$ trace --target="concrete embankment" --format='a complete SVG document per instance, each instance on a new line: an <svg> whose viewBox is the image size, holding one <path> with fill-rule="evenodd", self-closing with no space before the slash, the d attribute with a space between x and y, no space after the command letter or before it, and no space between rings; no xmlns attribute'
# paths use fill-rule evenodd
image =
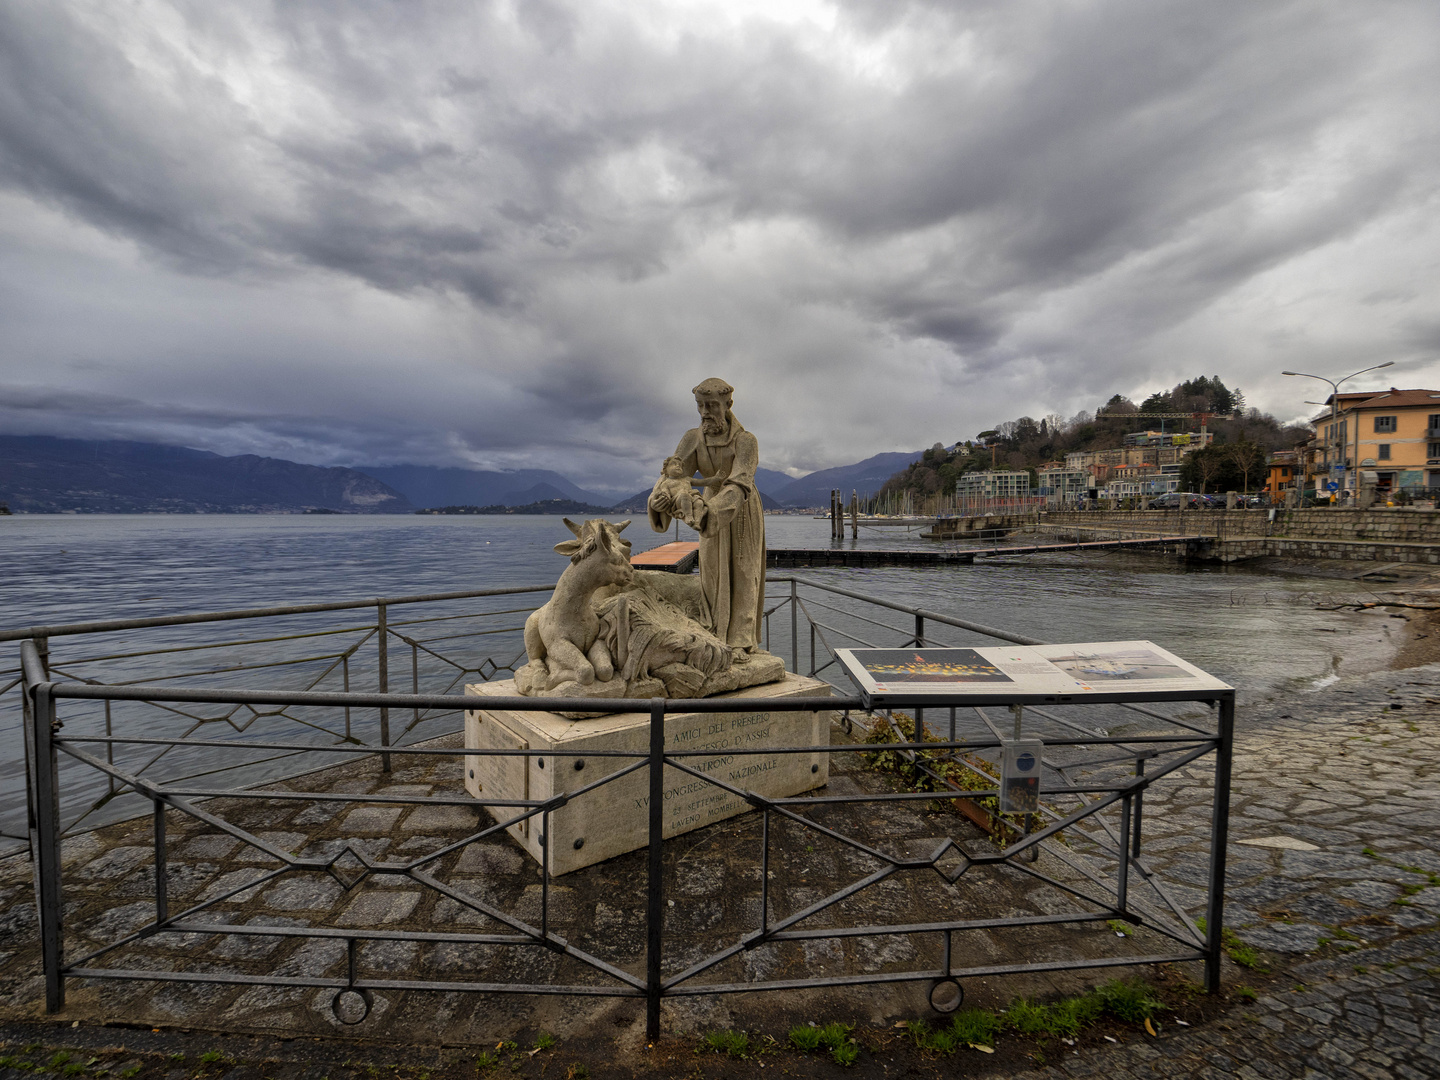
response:
<svg viewBox="0 0 1440 1080"><path fill-rule="evenodd" d="M1440 563L1440 512L1403 509L1375 509L1367 510L1312 508L1225 510L1040 512L1035 521L1043 532L1089 540L1160 533L1212 536L1210 543L1192 546L1189 557L1207 561L1234 562L1267 556L1400 563Z"/></svg>

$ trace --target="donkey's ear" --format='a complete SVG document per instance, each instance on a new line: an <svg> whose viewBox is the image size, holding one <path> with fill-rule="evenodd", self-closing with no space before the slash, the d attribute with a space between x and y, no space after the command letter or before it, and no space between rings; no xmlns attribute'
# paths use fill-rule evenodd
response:
<svg viewBox="0 0 1440 1080"><path fill-rule="evenodd" d="M599 547L607 551L611 549L611 534L609 530L602 525L594 531L596 540Z"/></svg>
<svg viewBox="0 0 1440 1080"><path fill-rule="evenodd" d="M567 527L577 538L582 536L582 528L567 518L562 518L563 522Z"/></svg>
<svg viewBox="0 0 1440 1080"><path fill-rule="evenodd" d="M615 525L614 528L617 534L624 531L632 522L628 519Z"/></svg>
<svg viewBox="0 0 1440 1080"><path fill-rule="evenodd" d="M577 538L572 540L564 541L554 545L554 550L561 555L569 557L573 555L581 549L581 542Z"/></svg>

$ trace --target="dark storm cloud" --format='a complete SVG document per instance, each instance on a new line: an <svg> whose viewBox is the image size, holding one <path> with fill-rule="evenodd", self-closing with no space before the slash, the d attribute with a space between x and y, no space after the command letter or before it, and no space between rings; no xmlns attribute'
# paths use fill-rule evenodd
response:
<svg viewBox="0 0 1440 1080"><path fill-rule="evenodd" d="M4 358L0 377L19 384L49 348L94 399L54 399L45 416L117 417L137 429L274 446L320 459L528 462L636 476L689 418L688 387L717 372L741 388L737 409L776 465L815 467L955 435L1022 413L1074 412L1113 392L1158 388L1203 370L1243 384L1252 403L1295 413L1274 371L1316 358L1426 360L1438 311L1434 284L1410 279L1434 259L1436 16L1432 5L1212 2L770 4L313 3L243 6L18 2L0 7L0 190L51 215L19 236L11 275L80 294L62 349L12 305L4 309L27 353ZM191 405L105 406L127 395L75 361L81 351L126 374L138 403L162 397ZM253 368L286 385L284 415L273 415L244 381ZM89 228L107 238L90 260L96 280L76 280ZM125 294L124 315L82 300ZM184 427L186 408L230 418ZM149 312L143 345L126 327ZM1416 290L1380 306L1363 297Z"/></svg>

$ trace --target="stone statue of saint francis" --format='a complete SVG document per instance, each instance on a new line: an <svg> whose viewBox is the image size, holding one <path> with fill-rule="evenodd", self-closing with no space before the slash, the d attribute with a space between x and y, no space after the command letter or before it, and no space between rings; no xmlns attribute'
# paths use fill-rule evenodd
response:
<svg viewBox="0 0 1440 1080"><path fill-rule="evenodd" d="M758 463L758 441L732 414L733 388L721 379L709 378L693 389L701 424L682 435L675 453L686 478L698 473L708 481L692 505L692 517L699 530L699 568L706 620L716 636L736 650L738 660L758 649L763 607L766 554L763 509L754 476ZM658 532L666 531L679 510L663 474L649 497L647 508L651 527Z"/></svg>

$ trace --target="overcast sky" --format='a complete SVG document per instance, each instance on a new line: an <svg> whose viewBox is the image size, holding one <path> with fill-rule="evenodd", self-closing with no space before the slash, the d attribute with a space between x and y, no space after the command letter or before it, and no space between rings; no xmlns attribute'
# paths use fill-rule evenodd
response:
<svg viewBox="0 0 1440 1080"><path fill-rule="evenodd" d="M583 484L639 488L695 417L689 387L714 374L736 385L736 415L760 437L765 464L796 473L973 435L1000 420L1092 409L1113 392L1143 395L1197 374L1217 374L1255 405L1290 419L1329 393L1324 384L1280 377L1286 367L1336 377L1392 359L1398 366L1346 387L1440 385L1440 4L1430 1L1137 0L1032 2L521 0L494 3L3 0L0 4L0 431L142 439L324 464L413 463L556 468Z"/></svg>

